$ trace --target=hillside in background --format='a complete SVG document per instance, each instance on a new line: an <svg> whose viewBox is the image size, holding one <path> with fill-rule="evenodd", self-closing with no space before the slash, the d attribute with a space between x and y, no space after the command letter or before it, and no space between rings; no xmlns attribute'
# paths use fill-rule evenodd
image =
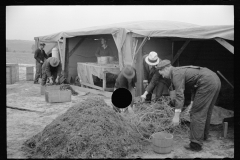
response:
<svg viewBox="0 0 240 160"><path fill-rule="evenodd" d="M8 50L6 51L8 52L12 52L16 51L14 52L29 53L34 53L35 49L35 41L25 40L6 40L6 46ZM46 43L46 47L45 45L44 49L46 53L54 47L56 43Z"/></svg>
<svg viewBox="0 0 240 160"><path fill-rule="evenodd" d="M15 49L15 52L32 52L32 46L35 45L35 41L25 40L6 40L6 47L7 47L9 52L13 52Z"/></svg>

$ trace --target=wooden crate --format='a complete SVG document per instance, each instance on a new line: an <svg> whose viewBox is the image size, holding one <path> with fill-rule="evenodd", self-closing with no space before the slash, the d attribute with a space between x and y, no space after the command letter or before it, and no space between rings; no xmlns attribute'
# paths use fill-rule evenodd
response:
<svg viewBox="0 0 240 160"><path fill-rule="evenodd" d="M60 85L44 86L41 85L41 95L44 95L45 93L45 91L56 90L60 90Z"/></svg>
<svg viewBox="0 0 240 160"><path fill-rule="evenodd" d="M34 67L32 66L28 66L30 67L26 67L26 80L29 81L33 81L34 79Z"/></svg>
<svg viewBox="0 0 240 160"><path fill-rule="evenodd" d="M45 101L49 103L53 103L66 102L71 102L71 91L69 90L48 90L50 91L46 91L45 94Z"/></svg>
<svg viewBox="0 0 240 160"><path fill-rule="evenodd" d="M19 81L19 68L18 64L14 64L8 63L6 65L6 83L9 84L14 84L14 83Z"/></svg>

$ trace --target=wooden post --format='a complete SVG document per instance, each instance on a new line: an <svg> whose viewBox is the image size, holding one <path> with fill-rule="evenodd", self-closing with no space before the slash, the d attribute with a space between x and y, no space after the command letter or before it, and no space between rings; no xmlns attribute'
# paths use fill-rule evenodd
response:
<svg viewBox="0 0 240 160"><path fill-rule="evenodd" d="M172 55L171 62L173 60L174 56L174 41L172 41Z"/></svg>
<svg viewBox="0 0 240 160"><path fill-rule="evenodd" d="M228 127L228 122L223 122L223 137L226 138L227 137Z"/></svg>
<svg viewBox="0 0 240 160"><path fill-rule="evenodd" d="M106 87L106 72L103 72L103 91L105 91Z"/></svg>
<svg viewBox="0 0 240 160"><path fill-rule="evenodd" d="M69 53L68 57L70 57L75 51L82 43L85 39L85 37L82 37L79 41Z"/></svg>
<svg viewBox="0 0 240 160"><path fill-rule="evenodd" d="M135 58L138 54L139 51L143 49L142 48L145 43L149 38L150 37L144 37L144 38L137 50L135 54L134 52L134 56L133 61L134 62L136 58Z"/></svg>
<svg viewBox="0 0 240 160"><path fill-rule="evenodd" d="M143 91L144 91L143 86L143 82L142 84L143 78L143 70L142 72L143 68L142 61L143 61L142 56L143 58L142 51L142 46L138 52L139 53L135 55L136 61L135 67L136 66L137 82L135 96L139 96L142 95ZM139 43L142 43L143 39L139 39Z"/></svg>
<svg viewBox="0 0 240 160"><path fill-rule="evenodd" d="M179 57L182 52L186 47L190 41L191 40L189 40L184 43L184 44L178 51L174 57L171 63L174 64L174 63Z"/></svg>
<svg viewBox="0 0 240 160"><path fill-rule="evenodd" d="M223 39L219 38L215 38L215 40L228 50L233 54L234 54L234 47L233 46Z"/></svg>
<svg viewBox="0 0 240 160"><path fill-rule="evenodd" d="M63 52L64 56L64 61L65 59L64 64L64 68L63 68L65 76L67 80L68 83L70 80L68 77L68 70L69 58L68 53L69 55L69 38L64 38L63 40L64 50L64 54Z"/></svg>

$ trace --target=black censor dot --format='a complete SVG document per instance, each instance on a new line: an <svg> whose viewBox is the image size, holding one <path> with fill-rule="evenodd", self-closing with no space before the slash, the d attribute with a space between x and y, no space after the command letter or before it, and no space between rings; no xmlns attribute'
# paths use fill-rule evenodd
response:
<svg viewBox="0 0 240 160"><path fill-rule="evenodd" d="M130 91L124 88L118 88L120 89L116 89L113 93L111 98L112 102L113 105L119 108L125 108L129 106L131 104L132 100L132 96Z"/></svg>

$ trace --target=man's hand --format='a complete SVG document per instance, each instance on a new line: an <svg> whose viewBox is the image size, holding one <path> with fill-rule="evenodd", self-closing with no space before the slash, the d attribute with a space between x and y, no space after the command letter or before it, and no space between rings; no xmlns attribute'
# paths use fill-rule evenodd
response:
<svg viewBox="0 0 240 160"><path fill-rule="evenodd" d="M53 82L52 78L49 78L50 82L50 84L53 84Z"/></svg>
<svg viewBox="0 0 240 160"><path fill-rule="evenodd" d="M175 126L179 125L179 120L180 122L179 117L180 113L175 113L174 118L173 116L172 122L173 126Z"/></svg>
<svg viewBox="0 0 240 160"><path fill-rule="evenodd" d="M40 61L40 63L43 63L43 61Z"/></svg>
<svg viewBox="0 0 240 160"><path fill-rule="evenodd" d="M147 82L143 83L144 90L145 89L146 89L148 85L148 83Z"/></svg>
<svg viewBox="0 0 240 160"><path fill-rule="evenodd" d="M186 112L188 115L191 110L193 103L193 101L191 101L191 102L187 108L186 107Z"/></svg>
<svg viewBox="0 0 240 160"><path fill-rule="evenodd" d="M141 95L141 99L143 103L144 102L146 98L146 95L142 94L144 95Z"/></svg>
<svg viewBox="0 0 240 160"><path fill-rule="evenodd" d="M58 75L55 81L57 83L59 83L59 77Z"/></svg>
<svg viewBox="0 0 240 160"><path fill-rule="evenodd" d="M148 85L148 81L147 80L143 80L143 85L144 89L146 89Z"/></svg>

